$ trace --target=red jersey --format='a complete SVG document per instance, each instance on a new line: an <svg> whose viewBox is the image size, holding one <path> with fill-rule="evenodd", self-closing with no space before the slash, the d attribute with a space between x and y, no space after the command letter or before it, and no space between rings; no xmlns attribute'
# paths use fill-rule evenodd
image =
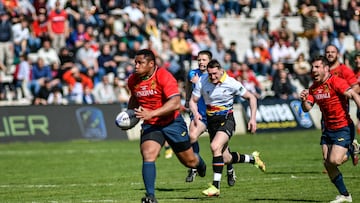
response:
<svg viewBox="0 0 360 203"><path fill-rule="evenodd" d="M67 20L67 14L65 10L61 10L61 11L58 15L55 10L52 10L49 14L48 19L51 24L51 29L54 33L59 34L63 34L65 31L65 24Z"/></svg>
<svg viewBox="0 0 360 203"><path fill-rule="evenodd" d="M128 81L128 86L131 92L131 95L136 98L139 105L147 109L155 110L163 106L171 97L175 96L180 95L177 82L173 75L164 68L157 68L153 75L149 78L145 80L142 79L135 74L130 75ZM158 125L163 126L168 124L174 120L178 116L180 112L178 110L166 116L156 117L151 119L143 122L147 124Z"/></svg>
<svg viewBox="0 0 360 203"><path fill-rule="evenodd" d="M352 121L349 112L349 103L347 98L342 94L350 88L349 84L343 79L336 76L330 76L326 81L320 84L315 82L309 89L309 95L307 101L312 104L317 103L322 113L325 123L325 128L332 130L336 130L348 126Z"/></svg>
<svg viewBox="0 0 360 203"><path fill-rule="evenodd" d="M358 71L354 73L357 80L358 84L360 84L360 71Z"/></svg>
<svg viewBox="0 0 360 203"><path fill-rule="evenodd" d="M353 86L357 84L358 82L352 69L348 67L344 64L340 64L340 65L335 68L336 69L331 69L330 72L331 74L339 77L345 79L350 86Z"/></svg>

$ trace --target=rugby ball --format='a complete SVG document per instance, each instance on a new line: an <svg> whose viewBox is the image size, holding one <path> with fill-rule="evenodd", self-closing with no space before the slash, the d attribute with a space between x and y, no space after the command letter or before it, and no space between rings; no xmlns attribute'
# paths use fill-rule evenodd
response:
<svg viewBox="0 0 360 203"><path fill-rule="evenodd" d="M136 117L135 112L133 109L127 109L127 110L120 112L116 117L115 124L120 128L123 130L127 130L133 128L140 120L140 119Z"/></svg>

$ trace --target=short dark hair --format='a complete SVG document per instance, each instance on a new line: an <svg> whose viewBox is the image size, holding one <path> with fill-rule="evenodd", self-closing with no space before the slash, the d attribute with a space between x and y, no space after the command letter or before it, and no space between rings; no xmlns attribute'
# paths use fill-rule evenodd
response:
<svg viewBox="0 0 360 203"><path fill-rule="evenodd" d="M201 55L208 55L208 56L211 61L212 57L212 53L210 51L206 50L202 50L198 52L198 56Z"/></svg>
<svg viewBox="0 0 360 203"><path fill-rule="evenodd" d="M213 59L208 63L207 68L215 68L222 69L221 65L219 61L215 59Z"/></svg>
<svg viewBox="0 0 360 203"><path fill-rule="evenodd" d="M329 66L329 62L327 58L325 56L321 55L316 55L318 56L314 56L311 61L311 63L315 62L316 61L322 61L322 64L325 66Z"/></svg>
<svg viewBox="0 0 360 203"><path fill-rule="evenodd" d="M154 53L149 49L143 49L139 50L136 54L136 56L140 55L144 55L144 57L148 59L150 61L154 61L155 63L155 58L156 58Z"/></svg>

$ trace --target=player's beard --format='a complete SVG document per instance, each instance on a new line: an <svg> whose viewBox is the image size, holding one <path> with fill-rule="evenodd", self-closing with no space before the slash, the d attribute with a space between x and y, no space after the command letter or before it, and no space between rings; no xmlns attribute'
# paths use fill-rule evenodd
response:
<svg viewBox="0 0 360 203"><path fill-rule="evenodd" d="M330 68L332 66L337 62L338 58L336 57L332 60L328 60Z"/></svg>

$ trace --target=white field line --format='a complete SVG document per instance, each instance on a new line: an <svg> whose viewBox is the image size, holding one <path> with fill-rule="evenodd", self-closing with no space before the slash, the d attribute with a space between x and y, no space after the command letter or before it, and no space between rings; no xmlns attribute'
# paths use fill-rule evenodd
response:
<svg viewBox="0 0 360 203"><path fill-rule="evenodd" d="M91 183L89 184L3 184L1 185L0 183L0 188L54 188L67 187L71 187L88 186L96 187L101 186L113 186L118 184L112 183L105 183L101 184L95 183Z"/></svg>
<svg viewBox="0 0 360 203"><path fill-rule="evenodd" d="M110 187L115 186L120 184L122 184L117 182L115 183L106 183L98 184L100 183L78 184L0 184L0 188L53 188L70 187L89 186L96 187L100 186L104 187ZM260 179L263 181L268 181L270 182L276 180L298 179L312 180L315 179L324 179L324 175L314 176L299 176L291 175L288 177L274 177L264 178ZM254 178L240 178L236 181L242 182L246 182L251 181L256 179ZM140 182L131 182L130 185L132 186L136 186L140 185L140 186L144 183ZM160 181L156 183L159 184L168 184L168 182L164 182L164 181L160 182ZM184 183L181 181L175 181L172 183L179 184ZM255 178L258 179L260 178Z"/></svg>
<svg viewBox="0 0 360 203"><path fill-rule="evenodd" d="M121 151L119 149L109 150L110 149L98 150L89 149L83 150L74 150L68 149L70 150L3 150L5 151L0 150L0 155L23 155L50 154L73 154L84 153L93 154L102 153L117 152Z"/></svg>

